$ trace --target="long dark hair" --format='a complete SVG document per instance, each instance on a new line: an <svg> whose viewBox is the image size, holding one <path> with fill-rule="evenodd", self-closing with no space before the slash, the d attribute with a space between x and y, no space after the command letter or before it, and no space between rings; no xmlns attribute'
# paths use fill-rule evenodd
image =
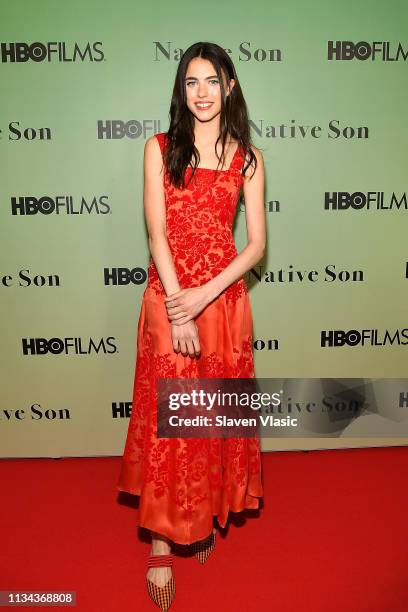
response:
<svg viewBox="0 0 408 612"><path fill-rule="evenodd" d="M165 169L170 183L179 188L185 189L184 178L185 170L193 159L193 176L200 160L198 149L194 146L194 117L186 103L185 78L189 62L194 58L199 57L210 61L213 65L220 83L221 95L220 133L215 144L215 152L217 156L217 144L221 139L222 147L222 154L218 159L224 166L225 158L225 145L228 134L237 141L245 153L246 165L242 170L243 175L253 163L255 172L257 165L256 157L251 148L251 140L247 107L233 63L226 51L217 44L208 42L199 42L190 46L183 54L180 60L176 74L170 108L170 125L167 133L166 146L163 154ZM234 79L235 83L229 95L226 95L223 79L223 74L229 87L230 79Z"/></svg>

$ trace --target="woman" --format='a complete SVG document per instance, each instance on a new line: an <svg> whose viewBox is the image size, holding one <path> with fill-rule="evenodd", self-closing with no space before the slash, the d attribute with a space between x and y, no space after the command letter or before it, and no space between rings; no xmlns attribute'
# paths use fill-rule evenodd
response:
<svg viewBox="0 0 408 612"><path fill-rule="evenodd" d="M259 438L157 438L157 378L254 378L251 310L247 285L242 276L262 258L265 244L264 189L264 168L262 153L250 143L249 124L246 105L233 64L228 54L217 44L199 42L188 48L179 62L171 103L169 129L146 140L144 158L144 206L151 257L138 325L137 352L132 411L117 488L140 496L139 525L151 530L152 546L148 562L147 585L150 596L164 610L170 606L175 592L172 564L171 542L194 545L196 557L203 563L215 546L214 515L221 527L225 527L229 511L239 512L246 508L257 508L263 494ZM238 255L232 235L232 227L241 188L244 192L248 243Z"/></svg>

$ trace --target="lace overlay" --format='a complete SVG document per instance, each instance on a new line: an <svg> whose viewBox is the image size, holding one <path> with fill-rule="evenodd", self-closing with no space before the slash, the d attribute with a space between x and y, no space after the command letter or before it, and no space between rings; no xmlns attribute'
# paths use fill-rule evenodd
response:
<svg viewBox="0 0 408 612"><path fill-rule="evenodd" d="M165 292L152 259L150 257L147 286L143 295L138 325L137 350L132 409L117 488L140 496L138 525L160 533L181 544L189 544L211 534L213 516L217 516L218 523L224 528L230 510L236 512L249 508L258 508L262 496L260 443L258 439L161 439L157 438L156 382L158 378L173 377L215 378L224 377L254 377L252 319L248 289L243 277L231 284L196 317L201 347L201 357L191 358L174 352L164 299ZM220 273L238 255L231 231L242 182L243 155L238 148L228 169L222 172L200 168L184 190L177 189L164 178L167 235L181 288L199 286ZM156 134L162 151L165 144L165 133Z"/></svg>

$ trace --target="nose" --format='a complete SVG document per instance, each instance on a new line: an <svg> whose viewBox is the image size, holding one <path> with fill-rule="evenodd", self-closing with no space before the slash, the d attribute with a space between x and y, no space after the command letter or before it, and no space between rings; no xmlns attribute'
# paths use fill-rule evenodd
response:
<svg viewBox="0 0 408 612"><path fill-rule="evenodd" d="M205 82L199 82L198 91L198 97L206 97L207 93L207 83Z"/></svg>

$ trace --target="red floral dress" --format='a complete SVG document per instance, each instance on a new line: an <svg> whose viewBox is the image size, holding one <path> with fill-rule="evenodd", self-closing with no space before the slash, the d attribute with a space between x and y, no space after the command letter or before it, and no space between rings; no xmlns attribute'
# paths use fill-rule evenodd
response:
<svg viewBox="0 0 408 612"><path fill-rule="evenodd" d="M132 409L117 488L139 496L138 525L159 533L180 544L188 544L206 537L211 533L214 515L222 528L226 526L229 511L238 512L259 507L259 499L262 495L260 440L255 438L157 438L156 382L158 378L215 378L254 377L252 319L248 288L242 277L230 285L195 318L199 333L201 352L199 358L174 352L164 298L165 293L152 258L150 259L147 285L143 295L138 325L137 350ZM173 187L164 176L168 241L181 288L199 286L220 273L238 254L231 231L243 178L241 172L244 159L242 151L238 148L228 169L223 171L199 168L184 190ZM163 151L166 133L155 134ZM192 169L187 167L186 182Z"/></svg>

